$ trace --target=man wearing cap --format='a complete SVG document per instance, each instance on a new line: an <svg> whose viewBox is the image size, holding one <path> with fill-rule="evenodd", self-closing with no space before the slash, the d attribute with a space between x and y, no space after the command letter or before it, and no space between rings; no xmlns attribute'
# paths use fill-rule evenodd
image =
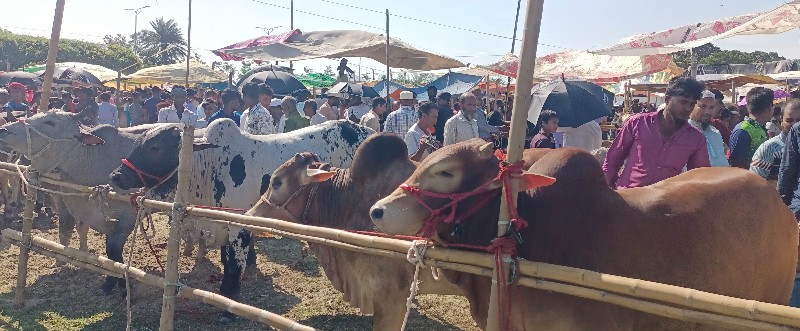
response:
<svg viewBox="0 0 800 331"><path fill-rule="evenodd" d="M725 153L725 149L721 134L716 128L711 125L711 120L716 109L717 101L714 94L706 89L696 104L694 109L690 116L689 123L705 135L710 164L713 167L728 167L729 165Z"/></svg>
<svg viewBox="0 0 800 331"><path fill-rule="evenodd" d="M754 154L757 148L768 139L767 131L764 125L772 119L774 93L772 90L762 87L757 87L750 90L746 96L749 113L748 117L743 121L735 126L730 139L730 152L729 159L730 165L745 169L749 169Z"/></svg>
<svg viewBox="0 0 800 331"><path fill-rule="evenodd" d="M428 95L429 101L433 103L436 103L437 101L437 96L438 90L436 86L431 86L428 86L426 90Z"/></svg>
<svg viewBox="0 0 800 331"><path fill-rule="evenodd" d="M437 108L438 112L437 120L434 127L435 131L434 133L436 138L440 143L444 143L444 128L447 121L454 115L450 105L451 99L452 97L450 93L446 92L441 92L438 96L436 103Z"/></svg>
<svg viewBox="0 0 800 331"><path fill-rule="evenodd" d="M411 107L414 103L414 94L410 91L402 91L400 94L400 103L401 107L396 111L390 113L387 117L384 126L384 132L392 133L404 137L408 131L418 120L418 113Z"/></svg>
<svg viewBox="0 0 800 331"><path fill-rule="evenodd" d="M8 91L11 98L7 105L12 111L30 111L28 104L25 101L25 96L27 89L23 84L17 82L13 82L8 85Z"/></svg>
<svg viewBox="0 0 800 331"><path fill-rule="evenodd" d="M351 94L350 99L349 106L345 113L345 118L356 123L360 123L362 117L368 113L370 109L369 105L364 104L360 95L356 94Z"/></svg>
<svg viewBox="0 0 800 331"><path fill-rule="evenodd" d="M188 125L195 125L198 119L197 115L186 107L187 95L186 90L182 87L173 87L172 92L173 104L159 110L158 119L158 123L182 123Z"/></svg>

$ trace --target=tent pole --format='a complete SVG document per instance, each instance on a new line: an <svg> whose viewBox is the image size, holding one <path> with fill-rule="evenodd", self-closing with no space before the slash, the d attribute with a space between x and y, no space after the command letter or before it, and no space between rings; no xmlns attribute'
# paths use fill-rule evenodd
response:
<svg viewBox="0 0 800 331"><path fill-rule="evenodd" d="M55 65L58 48L64 10L65 0L57 0L51 34L45 71L45 79L43 84L39 108L40 111L46 111L48 107L51 93L51 88L53 84ZM30 111L26 109L26 117L30 117Z"/></svg>
<svg viewBox="0 0 800 331"><path fill-rule="evenodd" d="M389 94L389 87L391 80L389 60L389 49L390 45L389 26L389 12L387 8L385 12L386 18L386 70L387 70L385 87L386 93L386 99L388 104L390 99Z"/></svg>
<svg viewBox="0 0 800 331"><path fill-rule="evenodd" d="M696 80L698 68L698 62L697 55L694 50L693 48L689 50L690 52L690 77Z"/></svg>
<svg viewBox="0 0 800 331"><path fill-rule="evenodd" d="M517 74L517 93L515 93L514 104L516 110L512 114L512 118L506 162L515 163L521 160L524 147L525 136L527 127L528 110L532 99L531 92L533 85L533 75L535 67L535 61L520 61ZM520 59L535 59L536 55L543 11L544 0L528 0L521 48ZM501 320L508 316L500 316L498 308L499 299L505 300L509 298L498 298L499 291L497 279L497 271L493 275L487 324L487 331L497 331L501 329ZM517 192L519 192L519 180L512 177L510 186L512 201L501 200L497 237L505 236L508 232L509 224L504 223L511 219L508 208L516 208L517 198ZM501 277L508 278L510 269L510 256L503 254L503 269L507 273ZM505 294L510 292L511 288L506 288Z"/></svg>
<svg viewBox="0 0 800 331"><path fill-rule="evenodd" d="M521 0L518 0L517 6L514 26L512 38L511 49L510 53L513 54L515 49L515 44L517 35L519 15L521 4ZM511 76L507 76L507 82L506 97L510 92ZM506 106L506 108L508 108L507 99L507 97L505 101L504 99L504 103Z"/></svg>
<svg viewBox="0 0 800 331"><path fill-rule="evenodd" d="M191 55L191 36L192 14L192 0L189 0L188 6L189 12L188 16L187 37L187 48L186 71L185 84L184 88L189 88L190 63Z"/></svg>

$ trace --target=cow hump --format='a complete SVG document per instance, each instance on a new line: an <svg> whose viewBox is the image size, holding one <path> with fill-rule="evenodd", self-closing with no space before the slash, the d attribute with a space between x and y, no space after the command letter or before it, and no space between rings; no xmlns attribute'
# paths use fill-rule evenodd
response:
<svg viewBox="0 0 800 331"><path fill-rule="evenodd" d="M242 136L241 132L233 120L227 119L220 119L211 123L206 130L205 137L207 141L211 144L219 146L227 146L231 144L231 142L235 141Z"/></svg>

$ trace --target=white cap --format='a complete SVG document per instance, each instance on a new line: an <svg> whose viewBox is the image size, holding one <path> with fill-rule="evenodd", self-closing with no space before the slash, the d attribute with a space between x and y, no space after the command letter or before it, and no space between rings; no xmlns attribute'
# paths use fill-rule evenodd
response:
<svg viewBox="0 0 800 331"><path fill-rule="evenodd" d="M400 94L399 99L402 100L412 100L414 99L413 92L409 91L402 91Z"/></svg>
<svg viewBox="0 0 800 331"><path fill-rule="evenodd" d="M702 97L700 98L710 98L715 99L715 97L716 97L714 93L708 90L704 90L702 93Z"/></svg>
<svg viewBox="0 0 800 331"><path fill-rule="evenodd" d="M269 107L281 106L281 99L275 98L273 98L270 103Z"/></svg>

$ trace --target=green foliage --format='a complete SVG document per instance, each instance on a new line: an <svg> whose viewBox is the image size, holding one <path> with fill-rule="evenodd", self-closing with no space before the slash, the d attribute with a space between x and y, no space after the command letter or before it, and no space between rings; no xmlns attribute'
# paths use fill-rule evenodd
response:
<svg viewBox="0 0 800 331"><path fill-rule="evenodd" d="M335 74L333 70L331 65L327 65L324 70L322 74L325 75L330 76L334 76Z"/></svg>
<svg viewBox="0 0 800 331"><path fill-rule="evenodd" d="M244 75L249 72L252 68L253 61L248 60L244 60L241 64L242 64L241 68L240 68L238 77L240 77Z"/></svg>
<svg viewBox="0 0 800 331"><path fill-rule="evenodd" d="M69 39L60 39L56 62L80 62L98 65L117 70L131 66L123 73L131 73L141 68L142 64L140 60L129 46L116 43L101 44ZM9 61L12 70L21 68L28 65L39 64L46 62L50 39L13 33L3 30L0 34L0 62Z"/></svg>
<svg viewBox="0 0 800 331"><path fill-rule="evenodd" d="M786 58L781 56L775 52L765 52L761 51L749 52L744 52L736 50L723 50L710 43L698 47L693 50L699 64L744 64L768 62L782 60L786 60ZM687 70L691 63L691 53L688 51L673 53L673 59L678 66Z"/></svg>
<svg viewBox="0 0 800 331"><path fill-rule="evenodd" d="M146 65L165 65L185 61L187 52L187 44L184 38L181 30L173 19L166 20L162 17L150 22L152 30L143 30L138 32L134 37L140 57L144 60Z"/></svg>

